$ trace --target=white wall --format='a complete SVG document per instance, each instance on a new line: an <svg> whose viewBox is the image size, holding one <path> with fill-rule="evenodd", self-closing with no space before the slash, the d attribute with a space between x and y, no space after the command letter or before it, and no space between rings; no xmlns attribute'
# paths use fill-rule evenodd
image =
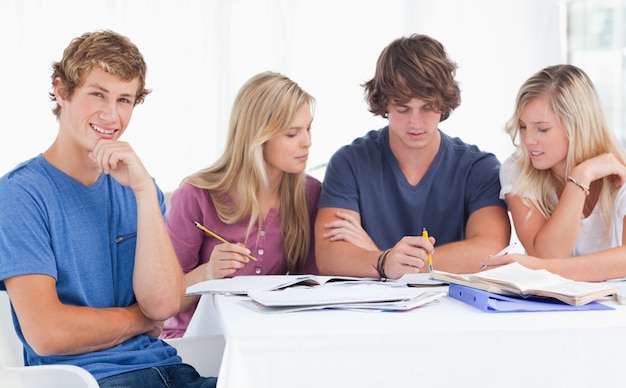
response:
<svg viewBox="0 0 626 388"><path fill-rule="evenodd" d="M3 131L0 146L0 175L20 162L41 152L53 141L57 128L47 95L50 89L50 62L60 59L63 50L73 37L97 29L113 29L130 37L141 49L148 63L148 86L154 90L143 105L138 106L124 139L131 142L164 190L173 190L184 176L213 162L222 152L231 103L240 85L251 76L265 70L279 71L293 79L318 99L309 167L324 163L337 148L369 130L383 126L386 122L367 113L360 84L372 77L377 57L383 48L394 39L412 33L428 34L441 41L459 66L458 75L462 91L462 104L440 128L492 152L503 160L513 149L502 128L512 111L515 94L523 81L539 68L564 61L558 0L405 0L3 0L0 4L0 38L2 53L0 64L0 115Z"/></svg>

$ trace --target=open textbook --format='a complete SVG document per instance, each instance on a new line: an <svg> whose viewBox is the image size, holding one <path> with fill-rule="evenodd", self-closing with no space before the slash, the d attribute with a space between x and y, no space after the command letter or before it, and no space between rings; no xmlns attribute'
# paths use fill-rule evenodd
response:
<svg viewBox="0 0 626 388"><path fill-rule="evenodd" d="M276 290L289 287L302 286L318 286L330 284L350 282L367 283L384 283L389 286L400 286L423 287L443 285L447 283L431 279L428 273L406 275L397 280L391 280L384 282L376 278L370 278L339 276L301 275L244 275L231 278L216 279L206 280L190 286L186 290L186 295L197 295L209 293L218 294L247 295L249 290Z"/></svg>
<svg viewBox="0 0 626 388"><path fill-rule="evenodd" d="M432 278L439 280L496 293L526 297L547 297L556 299L568 304L577 306L585 304L616 293L615 288L605 283L595 283L575 281L561 277L546 270L533 270L525 267L515 262L500 267L469 275L461 275L435 270L430 273Z"/></svg>
<svg viewBox="0 0 626 388"><path fill-rule="evenodd" d="M299 275L264 275L260 276L250 275L243 275L231 278L215 279L208 280L189 286L186 292L187 295L197 295L207 293L223 294L242 295L247 295L249 290L276 290L288 287L301 286L318 286L334 282L379 281L376 279L368 278L333 276Z"/></svg>
<svg viewBox="0 0 626 388"><path fill-rule="evenodd" d="M458 284L450 283L448 295L452 298L456 299L476 308L486 312L530 312L553 311L577 311L600 310L614 310L614 308L595 301L581 305L573 305L562 302L553 298L544 298L539 301L532 299L527 299L490 292L475 288L465 286Z"/></svg>

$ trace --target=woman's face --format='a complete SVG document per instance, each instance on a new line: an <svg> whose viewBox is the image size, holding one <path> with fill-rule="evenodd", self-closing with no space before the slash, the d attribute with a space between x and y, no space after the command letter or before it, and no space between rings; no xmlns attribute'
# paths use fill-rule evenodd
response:
<svg viewBox="0 0 626 388"><path fill-rule="evenodd" d="M264 146L264 157L268 167L268 173L270 177L287 173L299 173L305 170L310 147L312 143L310 129L312 121L312 116L309 104L304 104L298 112L293 121L286 130L270 139Z"/></svg>
<svg viewBox="0 0 626 388"><path fill-rule="evenodd" d="M534 168L541 170L551 169L560 176L564 175L565 163L568 151L568 146L569 142L565 128L556 116L544 98L535 98L526 104L520 116L520 137L526 148L530 159Z"/></svg>

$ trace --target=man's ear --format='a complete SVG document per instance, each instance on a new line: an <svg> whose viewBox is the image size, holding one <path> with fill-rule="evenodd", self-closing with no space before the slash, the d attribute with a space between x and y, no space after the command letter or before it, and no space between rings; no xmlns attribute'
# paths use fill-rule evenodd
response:
<svg viewBox="0 0 626 388"><path fill-rule="evenodd" d="M67 99L67 91L63 82L60 77L56 77L54 81L54 87L53 89L56 101L59 106L63 106L65 102Z"/></svg>

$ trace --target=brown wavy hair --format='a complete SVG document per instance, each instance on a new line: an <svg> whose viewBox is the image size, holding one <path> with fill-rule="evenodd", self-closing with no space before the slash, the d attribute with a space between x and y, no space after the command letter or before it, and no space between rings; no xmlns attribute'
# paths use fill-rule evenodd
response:
<svg viewBox="0 0 626 388"><path fill-rule="evenodd" d="M425 35L414 34L408 37L399 38L388 45L382 52L378 59L374 78L363 84L365 97L369 105L369 112L387 118L387 104L391 101L401 104L405 104L413 98L418 98L423 100L441 113L441 121L446 120L454 109L460 105L460 88L454 78L456 74L457 64L449 59L443 45L435 39Z"/></svg>
<svg viewBox="0 0 626 388"><path fill-rule="evenodd" d="M136 45L131 42L129 38L109 30L100 31L84 33L83 35L72 40L64 52L61 61L52 63L52 87L54 88L56 78L60 78L64 86L64 92L67 98L71 98L76 88L81 86L87 73L94 68L99 68L106 72L117 76L126 81L130 81L136 78L140 81L135 98L135 105L143 103L145 96L152 91L145 88L145 81L147 70L147 66L143 57ZM62 108L56 103L52 111L58 119ZM56 98L53 92L48 93L52 102L56 102Z"/></svg>

